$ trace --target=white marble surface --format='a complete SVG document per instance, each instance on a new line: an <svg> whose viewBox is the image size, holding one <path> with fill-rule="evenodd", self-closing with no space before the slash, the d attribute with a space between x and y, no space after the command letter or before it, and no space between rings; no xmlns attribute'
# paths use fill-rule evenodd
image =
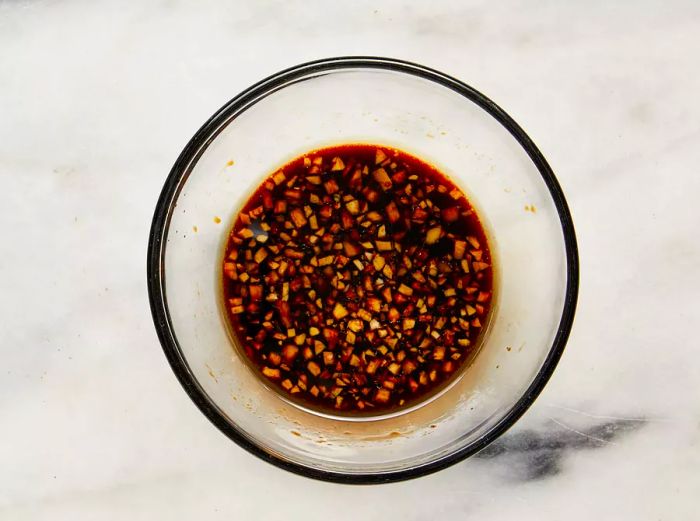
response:
<svg viewBox="0 0 700 521"><path fill-rule="evenodd" d="M283 519L593 519L696 520L700 480L700 355L698 339L700 276L700 100L700 4L694 1L541 3L443 2L344 2L342 7L318 1L230 2L0 2L0 213L4 238L0 251L1 368L0 378L0 520ZM581 252L581 291L576 324L562 362L542 396L517 426L483 455L426 478L389 486L353 487L314 482L273 468L238 448L208 423L181 389L162 354L150 319L145 280L145 252L151 215L164 178L183 145L210 114L245 86L282 68L314 58L349 54L387 55L417 61L456 75L492 97L525 127L547 156L567 193L576 224Z"/></svg>

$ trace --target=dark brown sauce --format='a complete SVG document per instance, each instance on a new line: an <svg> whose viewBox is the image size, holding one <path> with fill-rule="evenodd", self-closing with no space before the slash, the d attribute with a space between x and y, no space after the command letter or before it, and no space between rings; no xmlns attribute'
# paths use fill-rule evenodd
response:
<svg viewBox="0 0 700 521"><path fill-rule="evenodd" d="M310 407L363 414L375 414L414 405L448 383L476 350L488 318L493 294L492 261L486 235L475 211L461 190L433 167L407 153L387 147L353 144L316 150L294 160L266 179L244 205L228 238L223 263L223 288L228 320L239 345L258 373L284 394Z"/></svg>

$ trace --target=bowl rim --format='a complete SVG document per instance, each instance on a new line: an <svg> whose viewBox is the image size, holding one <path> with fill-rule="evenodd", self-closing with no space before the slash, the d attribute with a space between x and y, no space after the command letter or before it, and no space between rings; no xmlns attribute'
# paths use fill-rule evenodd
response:
<svg viewBox="0 0 700 521"><path fill-rule="evenodd" d="M483 449L511 427L533 403L550 378L562 354L573 324L578 295L579 277L578 247L571 215L562 190L551 168L535 144L520 126L499 106L480 92L461 81L434 69L399 59L369 56L345 56L321 59L304 63L285 69L262 80L238 94L211 116L189 141L172 167L161 192L153 216L149 237L147 256L147 281L152 318L164 353L182 387L204 415L225 435L252 454L278 467L309 478L344 484L375 484L402 481L430 474L459 462ZM556 207L562 229L567 262L566 290L562 314L557 331L544 363L527 389L509 411L485 434L470 444L440 458L414 467L381 473L349 473L335 472L309 467L286 460L266 451L228 421L223 413L202 388L191 370L179 346L171 321L165 293L164 259L167 236L174 204L194 164L211 140L222 128L231 115L246 109L256 101L284 86L312 74L337 72L344 69L378 69L407 74L431 81L447 88L475 103L505 127L526 152L541 174Z"/></svg>

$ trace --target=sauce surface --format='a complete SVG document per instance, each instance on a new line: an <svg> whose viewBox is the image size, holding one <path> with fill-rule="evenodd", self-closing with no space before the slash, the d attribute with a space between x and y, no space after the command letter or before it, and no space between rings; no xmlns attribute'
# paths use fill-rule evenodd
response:
<svg viewBox="0 0 700 521"><path fill-rule="evenodd" d="M318 149L295 159L268 177L256 190L239 213L228 238L223 261L223 290L227 317L239 345L260 376L290 398L312 408L355 413L382 413L416 404L446 384L478 348L478 342L488 319L493 291L492 263L487 237L477 215L462 191L432 166L407 153L388 147L355 144Z"/></svg>

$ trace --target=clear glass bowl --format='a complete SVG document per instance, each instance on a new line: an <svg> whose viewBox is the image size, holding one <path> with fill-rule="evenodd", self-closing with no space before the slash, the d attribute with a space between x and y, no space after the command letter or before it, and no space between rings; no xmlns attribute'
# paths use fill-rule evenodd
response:
<svg viewBox="0 0 700 521"><path fill-rule="evenodd" d="M324 59L285 70L249 88L226 104L192 137L169 174L154 214L148 252L148 281L152 314L164 351L179 381L203 413L225 434L245 449L280 467L309 477L347 483L374 483L408 479L441 469L482 449L511 426L532 403L550 377L562 353L574 318L578 284L578 264L575 234L564 196L548 164L528 136L503 110L476 90L442 73L411 63L386 58L348 58ZM362 421L333 419L302 410L283 399L252 372L231 344L221 307L220 264L224 240L238 210L264 177L294 157L323 146L359 142L395 146L432 163L463 189L479 211L490 235L495 264L497 298L480 354L449 390L428 404L400 415Z"/></svg>

